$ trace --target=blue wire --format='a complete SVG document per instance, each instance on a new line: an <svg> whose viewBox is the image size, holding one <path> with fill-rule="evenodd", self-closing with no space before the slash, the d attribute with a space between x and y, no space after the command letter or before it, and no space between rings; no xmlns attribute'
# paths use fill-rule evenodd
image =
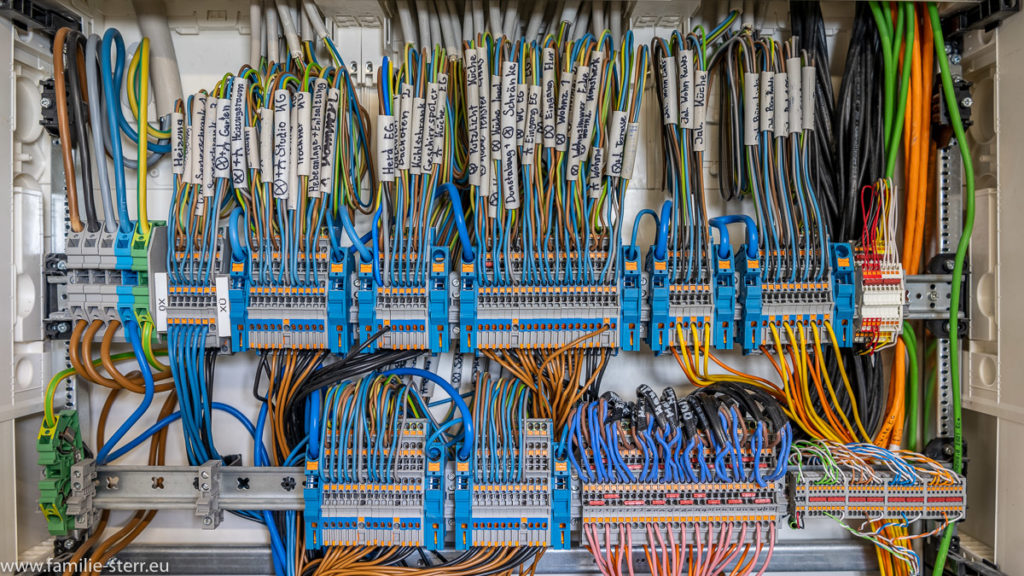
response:
<svg viewBox="0 0 1024 576"><path fill-rule="evenodd" d="M97 456L96 461L101 464L107 464L109 451L115 447L118 441L127 433L149 408L154 394L154 382L152 372L143 350L137 324L133 321L127 321L124 326L124 330L131 345L145 383L145 391L142 401L136 409L122 424L105 444Z"/></svg>
<svg viewBox="0 0 1024 576"><path fill-rule="evenodd" d="M664 260L667 255L667 246L670 224L672 220L673 209L673 205L672 201L666 201L662 206L661 215L660 219L655 220L658 224L658 231L655 249L655 257L659 260Z"/></svg>
<svg viewBox="0 0 1024 576"><path fill-rule="evenodd" d="M130 441L120 448L109 455L108 462L112 462L117 460L129 453L155 434L182 418L182 412L179 410L163 418L148 428L137 437ZM234 407L230 405L218 402L213 402L213 409L224 412L230 415L243 425L249 434L255 438L255 427L241 412Z"/></svg>
<svg viewBox="0 0 1024 576"><path fill-rule="evenodd" d="M460 448L459 457L464 460L469 459L473 452L473 426L471 412L459 393L448 381L435 374L419 368L397 368L380 373L381 376L402 376L409 375L428 379L440 386L449 394L462 416L463 426L463 444Z"/></svg>

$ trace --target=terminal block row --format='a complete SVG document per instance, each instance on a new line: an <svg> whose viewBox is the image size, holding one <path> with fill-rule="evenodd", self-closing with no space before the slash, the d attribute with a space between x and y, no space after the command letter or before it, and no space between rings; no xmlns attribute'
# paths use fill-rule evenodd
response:
<svg viewBox="0 0 1024 576"><path fill-rule="evenodd" d="M307 461L305 490L307 543L308 549L318 549L324 546L353 546L368 545L391 546L422 546L437 549L436 539L427 537L437 526L427 527L428 522L438 523L428 512L431 490L440 490L439 483L432 481L427 468L444 468L435 462L428 464L426 443L429 422L422 419L411 419L401 424L395 454L386 448L381 457L391 464L387 480L372 479L368 471L367 449L362 449L359 470L346 472L346 478L338 475L337 455L338 447L318 459Z"/></svg>
<svg viewBox="0 0 1024 576"><path fill-rule="evenodd" d="M465 352L477 352L481 350L514 348L533 349L553 349L572 344L575 348L616 348L620 346L621 289L613 274L596 273L594 278L578 283L544 283L538 279L523 281L524 258L531 257L535 267L555 272L558 265L554 253L527 255L517 251L511 255L510 262L495 263L490 255L483 259L483 270L475 263L462 263L460 275L461 287L459 298L460 349ZM602 271L610 264L608 251L589 252L590 265L594 270ZM509 278L495 278L490 271L507 265ZM571 252L562 256L578 261L579 253Z"/></svg>
<svg viewBox="0 0 1024 576"><path fill-rule="evenodd" d="M149 266L158 294L147 305L168 321L210 325L209 347L230 341L232 351L290 348L322 349L345 354L354 345L367 344L364 350L387 349L478 352L488 349L613 348L638 351L645 342L656 354L696 342L722 351L738 345L746 354L802 337L829 345L833 334L840 348L864 341L866 331L899 331L896 320L880 318L899 308L902 273L880 280L862 271L849 244L831 244L824 275L795 282L767 282L762 278L762 260L717 244L702 255L668 252L660 259L651 249L641 267L638 247L623 246L606 282L547 285L520 282L523 254L512 256L510 284L495 281L489 257L457 264L455 272L450 272L448 248L433 247L422 273L409 273L401 283L383 282L379 271L384 262L364 262L358 253L339 253L325 236L319 241L311 259L300 253L290 270L282 270L280 254L267 249L261 254L236 254L219 238L213 279L175 283L166 273L166 242L153 241ZM68 260L68 308L83 318L117 318L126 288L116 269L74 269ZM597 251L590 254L592 268L603 271L609 253ZM677 272L678 262L689 259L696 263L690 278ZM861 309L861 326L855 326L855 312Z"/></svg>
<svg viewBox="0 0 1024 576"><path fill-rule="evenodd" d="M841 481L831 478L821 469L803 467L801 471L790 471L788 481L790 515L801 526L804 518L820 517L906 520L953 520L964 516L967 504L966 479L961 477L955 482L926 481L910 483L899 482L895 474L885 469L875 469L873 474L878 480L868 480L851 468Z"/></svg>
<svg viewBox="0 0 1024 576"><path fill-rule="evenodd" d="M650 524L687 530L687 542L697 542L695 531L703 531L710 525L755 523L767 528L777 525L786 515L786 494L783 484L771 482L763 486L753 483L656 483L583 483L580 496L584 531L594 527L603 535L605 526L611 527L612 545L617 544L618 527L628 525L632 530L632 542L634 546L648 544L646 526ZM755 537L756 530L748 530L745 540L749 542ZM739 529L734 536L739 536Z"/></svg>
<svg viewBox="0 0 1024 576"><path fill-rule="evenodd" d="M555 458L552 437L552 422L548 419L527 419L521 427L519 445L509 454L496 454L484 447L477 448L473 461L457 461L454 487L455 545L457 549L484 546L552 546L556 548L568 548L570 523L569 510L571 487L566 461ZM513 474L507 474L510 469L518 470Z"/></svg>

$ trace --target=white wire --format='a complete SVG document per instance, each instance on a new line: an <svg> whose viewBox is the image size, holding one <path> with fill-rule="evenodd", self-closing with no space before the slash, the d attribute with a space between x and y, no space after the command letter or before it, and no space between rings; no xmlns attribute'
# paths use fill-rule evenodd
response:
<svg viewBox="0 0 1024 576"><path fill-rule="evenodd" d="M289 12L289 7L280 0L274 0L278 13L285 38L288 51L292 58L300 60L302 56L301 43L293 21Z"/></svg>
<svg viewBox="0 0 1024 576"><path fill-rule="evenodd" d="M271 0L267 0L271 2L266 7L266 39L268 54L268 61L274 63L280 63L279 41L280 37L280 29L278 23L278 18L276 9Z"/></svg>
<svg viewBox="0 0 1024 576"><path fill-rule="evenodd" d="M502 15L500 3L500 0L488 0L488 25L494 38L499 38L502 34Z"/></svg>
<svg viewBox="0 0 1024 576"><path fill-rule="evenodd" d="M250 24L250 47L249 62L252 67L258 68L262 54L262 7L259 0L250 0L250 12L249 16Z"/></svg>
<svg viewBox="0 0 1024 576"><path fill-rule="evenodd" d="M313 0L303 0L303 6L307 19L312 25L316 33L318 39L325 39L329 37L329 33L324 20L319 11L317 6Z"/></svg>

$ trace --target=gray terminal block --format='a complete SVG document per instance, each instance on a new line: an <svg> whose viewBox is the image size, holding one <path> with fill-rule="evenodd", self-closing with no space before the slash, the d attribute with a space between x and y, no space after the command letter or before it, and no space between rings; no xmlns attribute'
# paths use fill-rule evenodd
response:
<svg viewBox="0 0 1024 576"><path fill-rule="evenodd" d="M481 349L525 348L558 348L583 338L606 326L607 330L578 342L577 347L617 347L619 340L618 327L621 308L621 298L618 286L611 284L602 285L562 286L517 285L480 288L477 293L476 337L477 347Z"/></svg>
<svg viewBox="0 0 1024 576"><path fill-rule="evenodd" d="M713 321L715 309L714 304L714 294L711 282L692 284L674 284L669 287L669 318L677 322L681 322L684 343L692 343L694 336L694 328L697 328L697 336L700 342L704 341L706 337L703 326ZM668 347L674 347L679 345L678 330L668 330Z"/></svg>
<svg viewBox="0 0 1024 576"><path fill-rule="evenodd" d="M378 287L374 310L377 321L391 328L379 339L379 347L386 349L430 349L429 314L429 299L427 287Z"/></svg>
<svg viewBox="0 0 1024 576"><path fill-rule="evenodd" d="M784 327L786 323L790 325L799 343L800 335L798 328L805 327L807 343L814 344L814 335L809 331L815 329L822 343L828 342L830 337L824 323L826 321L833 323L834 301L831 283L826 279L819 282L793 283L762 283L762 318L770 324L774 324L782 344L790 344L790 338ZM775 335L769 326L761 325L761 342L768 346L775 346Z"/></svg>
<svg viewBox="0 0 1024 576"><path fill-rule="evenodd" d="M585 539L588 531L600 535L602 545L616 545L628 529L634 547L650 543L647 531L648 524L667 538L665 530L672 530L676 540L685 535L687 542L695 542L699 530L703 539L710 531L717 535L723 527L733 529L727 535L731 542L751 542L755 540L759 530L762 538L786 516L786 487L781 483L768 483L764 488L755 483L584 483L581 489L582 521Z"/></svg>
<svg viewBox="0 0 1024 576"><path fill-rule="evenodd" d="M390 481L372 480L367 468L366 450L360 451L359 468L351 481L325 483L321 485L321 515L323 542L327 545L357 545L422 546L424 542L424 507L425 447L428 424L424 419L411 419L401 424L396 454L386 453L382 465L386 466L390 461ZM321 457L320 466L331 466L331 457ZM322 471L321 477L331 478L331 471ZM380 470L378 463L374 463L374 470Z"/></svg>
<svg viewBox="0 0 1024 576"><path fill-rule="evenodd" d="M278 349L282 348L325 349L329 347L327 332L327 281L330 247L327 237L321 237L312 251L312 260L301 250L292 268L282 270L283 262L279 252L253 250L246 308L246 330L249 349Z"/></svg>
<svg viewBox="0 0 1024 576"><path fill-rule="evenodd" d="M551 515L552 423L550 419L527 419L520 432L521 443L511 456L516 459L519 472L513 480L500 476L500 470L493 470L492 453L486 448L477 449L476 472L472 495L472 545L477 546L549 546L551 537L550 522ZM503 470L507 470L513 466L507 463Z"/></svg>
<svg viewBox="0 0 1024 576"><path fill-rule="evenodd" d="M223 230L219 230L209 276L184 265L169 275L167 268L167 226L153 227L147 257L150 310L156 320L157 330L162 332L173 326L190 326L203 325L208 327L205 348L219 348L230 339L230 327L225 321L229 316L229 301L227 275L230 258L230 247L224 236Z"/></svg>
<svg viewBox="0 0 1024 576"><path fill-rule="evenodd" d="M926 481L906 483L888 469L874 469L875 480L840 464L845 471L840 478L826 474L824 470L806 467L789 473L790 513L796 518L829 516L844 519L943 520L961 518L967 511L966 478L959 476L957 482Z"/></svg>

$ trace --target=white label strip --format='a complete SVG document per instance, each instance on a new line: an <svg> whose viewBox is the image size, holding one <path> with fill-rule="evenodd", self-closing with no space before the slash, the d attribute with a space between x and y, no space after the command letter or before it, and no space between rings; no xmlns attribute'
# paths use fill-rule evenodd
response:
<svg viewBox="0 0 1024 576"><path fill-rule="evenodd" d="M216 317L217 323L217 333L218 337L231 337L230 302L228 277L224 275L218 275L215 279L215 288L217 313Z"/></svg>
<svg viewBox="0 0 1024 576"><path fill-rule="evenodd" d="M290 169L291 161L290 146L291 118L290 93L286 90L276 90L273 95L274 113L273 178L273 198L283 200L289 198Z"/></svg>
<svg viewBox="0 0 1024 576"><path fill-rule="evenodd" d="M158 332L166 332L168 325L168 315L169 297L167 273L163 272L158 272L154 274L154 281L153 292L156 298L154 314L155 327Z"/></svg>

